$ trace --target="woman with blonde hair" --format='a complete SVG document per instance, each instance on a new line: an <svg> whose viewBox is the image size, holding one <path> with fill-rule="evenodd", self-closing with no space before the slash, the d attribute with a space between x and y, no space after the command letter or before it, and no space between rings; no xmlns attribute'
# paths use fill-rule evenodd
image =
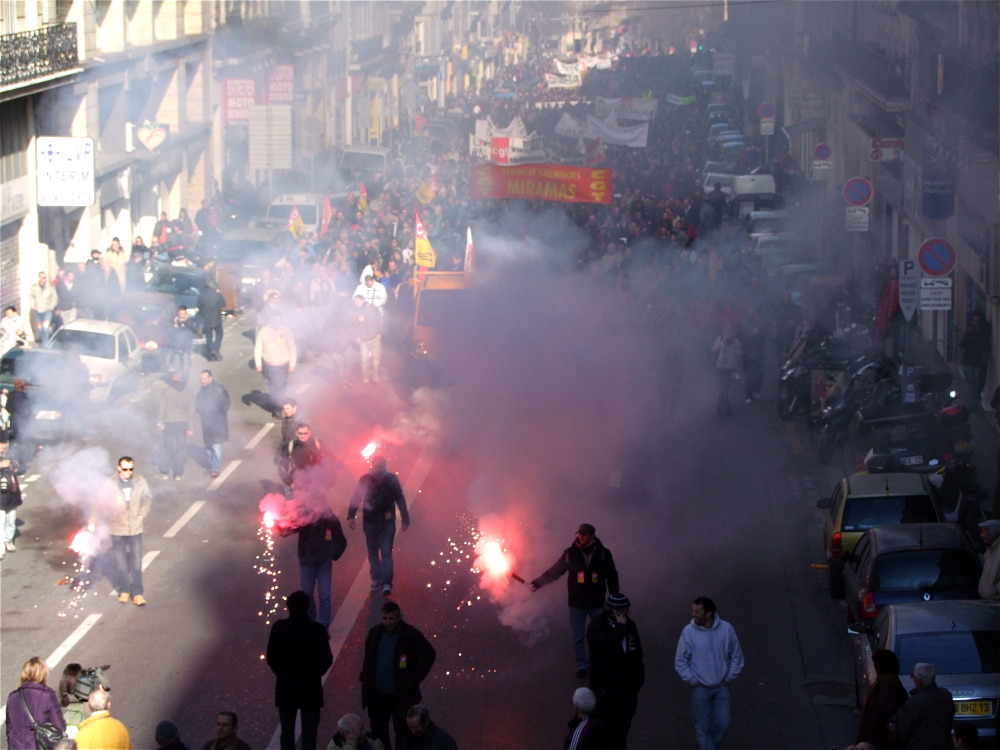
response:
<svg viewBox="0 0 1000 750"><path fill-rule="evenodd" d="M26 703L31 715L38 724L49 722L65 731L65 724L60 703L55 691L47 685L49 668L41 658L36 656L31 658L23 665L20 677L20 687L9 694L6 707L6 731L9 750L35 750L36 746L34 731L25 706Z"/></svg>

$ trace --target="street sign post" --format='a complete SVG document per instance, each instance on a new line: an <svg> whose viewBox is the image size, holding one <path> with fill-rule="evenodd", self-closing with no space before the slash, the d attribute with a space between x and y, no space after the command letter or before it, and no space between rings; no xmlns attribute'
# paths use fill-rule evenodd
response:
<svg viewBox="0 0 1000 750"><path fill-rule="evenodd" d="M859 207L868 205L872 200L874 191L872 185L867 179L855 176L846 181L843 187L843 195L847 203L851 206Z"/></svg>
<svg viewBox="0 0 1000 750"><path fill-rule="evenodd" d="M954 248L949 241L942 238L931 238L923 243L918 252L917 259L923 272L934 277L946 276L955 268L957 256Z"/></svg>
<svg viewBox="0 0 1000 750"><path fill-rule="evenodd" d="M954 281L950 278L934 277L920 279L920 310L951 310L953 306L952 286Z"/></svg>
<svg viewBox="0 0 1000 750"><path fill-rule="evenodd" d="M773 102L765 101L760 103L757 112L760 119L760 135L773 135L775 130L776 106Z"/></svg>
<svg viewBox="0 0 1000 750"><path fill-rule="evenodd" d="M920 271L916 262L911 259L899 260L899 271L898 275L899 289L899 306L906 320L910 321L917 308L921 285Z"/></svg>
<svg viewBox="0 0 1000 750"><path fill-rule="evenodd" d="M870 227L869 210L868 206L846 206L845 226L845 230L851 232L868 232Z"/></svg>

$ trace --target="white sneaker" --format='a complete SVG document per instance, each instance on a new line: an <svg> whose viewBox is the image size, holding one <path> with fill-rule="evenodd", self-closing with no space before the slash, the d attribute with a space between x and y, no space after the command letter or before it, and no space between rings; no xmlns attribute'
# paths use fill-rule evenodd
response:
<svg viewBox="0 0 1000 750"><path fill-rule="evenodd" d="M12 540L10 541L6 541L4 547L5 545L5 550L9 552L13 552L17 549L15 544Z"/></svg>

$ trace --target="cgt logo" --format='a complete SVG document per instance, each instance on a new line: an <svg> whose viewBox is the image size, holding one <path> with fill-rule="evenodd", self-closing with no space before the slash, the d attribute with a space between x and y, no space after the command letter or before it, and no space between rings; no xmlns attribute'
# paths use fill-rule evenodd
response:
<svg viewBox="0 0 1000 750"><path fill-rule="evenodd" d="M506 137L493 137L491 143L491 161L498 164L508 164L510 160L510 139Z"/></svg>
<svg viewBox="0 0 1000 750"><path fill-rule="evenodd" d="M155 151L158 147L164 143L168 135L167 126L159 123L145 121L143 125L136 130L136 137L139 142L150 151Z"/></svg>

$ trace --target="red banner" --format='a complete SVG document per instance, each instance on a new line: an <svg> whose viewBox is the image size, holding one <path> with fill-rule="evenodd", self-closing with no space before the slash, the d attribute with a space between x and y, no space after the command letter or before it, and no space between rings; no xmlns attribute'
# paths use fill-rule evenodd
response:
<svg viewBox="0 0 1000 750"><path fill-rule="evenodd" d="M567 166L552 164L531 164L505 167L486 164L472 166L471 193L473 199L509 198L546 201L609 204L611 200L611 170Z"/></svg>
<svg viewBox="0 0 1000 750"><path fill-rule="evenodd" d="M256 105L256 94L255 79L225 79L221 82L223 87L222 100L223 109L222 118L223 125L249 122L251 108Z"/></svg>

